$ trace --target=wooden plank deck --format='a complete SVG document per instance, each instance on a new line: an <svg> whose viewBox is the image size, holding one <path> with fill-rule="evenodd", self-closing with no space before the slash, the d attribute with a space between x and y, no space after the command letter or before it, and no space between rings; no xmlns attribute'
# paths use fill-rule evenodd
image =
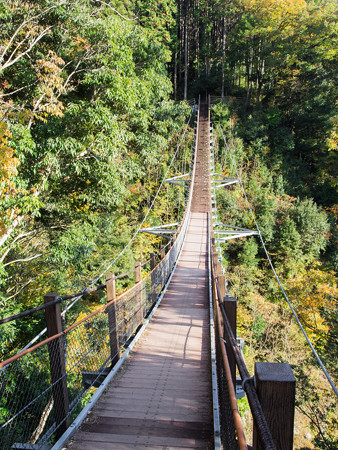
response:
<svg viewBox="0 0 338 450"><path fill-rule="evenodd" d="M208 145L209 125L204 109L201 114L197 156L196 188L189 229L180 259L168 290L146 331L130 356L94 409L90 416L78 431L68 447L72 450L128 449L132 448L145 449L175 449L198 448L209 449L213 448L212 405L210 354L207 243L207 213L209 206L209 149Z"/></svg>

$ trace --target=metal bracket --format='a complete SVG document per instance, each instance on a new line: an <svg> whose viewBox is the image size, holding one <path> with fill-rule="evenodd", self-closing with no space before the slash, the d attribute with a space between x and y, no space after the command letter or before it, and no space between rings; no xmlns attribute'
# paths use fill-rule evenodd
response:
<svg viewBox="0 0 338 450"><path fill-rule="evenodd" d="M146 233L151 234L162 237L166 239L170 240L172 235L177 231L177 229L173 227L176 227L179 225L179 222L176 222L176 223L146 228L140 230L139 233Z"/></svg>
<svg viewBox="0 0 338 450"><path fill-rule="evenodd" d="M211 182L212 188L217 189L234 184L239 182L240 180L235 178L229 177L224 176L214 172L212 173L211 174ZM212 177L216 177L217 175L218 179L212 179Z"/></svg>
<svg viewBox="0 0 338 450"><path fill-rule="evenodd" d="M186 187L188 187L184 185L190 185L191 181L191 174L189 173L186 174L177 176L169 178L164 180L164 182L168 182L168 183Z"/></svg>
<svg viewBox="0 0 338 450"><path fill-rule="evenodd" d="M214 228L214 233L216 237L215 240L216 243L223 243L227 241L227 240L244 237L255 235L259 235L259 232L257 231L252 230L234 226L228 225L221 223L217 223L214 226L215 228L218 227L228 228L225 230L215 230ZM221 236L223 237L218 237Z"/></svg>

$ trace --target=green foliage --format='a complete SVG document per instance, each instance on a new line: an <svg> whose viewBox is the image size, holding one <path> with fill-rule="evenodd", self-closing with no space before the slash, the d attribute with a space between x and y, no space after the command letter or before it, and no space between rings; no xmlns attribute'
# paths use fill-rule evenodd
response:
<svg viewBox="0 0 338 450"><path fill-rule="evenodd" d="M275 137L279 131L288 143L288 133L286 128L279 129L281 115L276 108L267 113L268 124L261 109L247 115L247 126L236 122L235 104L217 105L212 110L212 120L221 124L226 133L229 150L225 151L219 131L216 158L221 172L235 177L234 160L240 174L254 214L258 223L271 258L293 305L323 361L335 380L337 372L337 344L335 337L337 324L335 319L337 304L335 299L337 292L335 277L327 265L326 250L332 243L330 228L335 231L336 208L322 208L311 198L297 198L290 195L289 172L281 173L281 169L286 165L294 146L293 139L289 140L290 146L281 147ZM309 349L305 347L303 336L291 318L291 314L280 293L257 237L251 237L222 244L222 248L231 294L239 298L238 323L241 335L249 347L246 351L246 357L250 364L259 359L270 361L295 363L305 371L315 373L309 381L296 372L299 393L299 409L313 436L318 448L334 448L337 437L334 430L337 419L335 406L328 398L328 386L316 365L309 357ZM230 187L217 191L218 219L226 224L255 229L255 225L240 187ZM240 135L242 139L232 137L232 130Z"/></svg>
<svg viewBox="0 0 338 450"><path fill-rule="evenodd" d="M43 2L28 1L23 6L16 2L1 1L2 26L0 33L1 52L8 45L0 67L0 145L6 169L1 175L0 216L1 301L3 316L40 304L45 293L51 291L64 294L82 289L106 267L129 241L150 204L190 111L188 106L170 101L171 85L167 75L168 47L163 44L169 37L160 38L162 31L170 29L169 15L175 10L173 1L157 5L147 22L147 5L135 2L91 2L84 0L68 3L49 1ZM43 316L31 321L25 332L13 323L3 328L1 349L4 354L9 347L22 345L44 327ZM134 254L147 256L159 244L150 240L144 244L139 238L132 249L128 249L113 269L120 273L129 271L133 267ZM159 221L181 215L183 198L170 191L155 214ZM180 173L182 162L189 160L190 134L183 146L173 173ZM66 319L72 321L78 312L76 308ZM136 21L134 13L137 9L140 14ZM11 55L19 56L15 62Z"/></svg>
<svg viewBox="0 0 338 450"><path fill-rule="evenodd" d="M257 266L258 262L257 255L258 251L258 247L257 243L254 238L250 238L246 240L245 241L243 245L242 250L238 255L238 257L239 263L245 267L253 267Z"/></svg>

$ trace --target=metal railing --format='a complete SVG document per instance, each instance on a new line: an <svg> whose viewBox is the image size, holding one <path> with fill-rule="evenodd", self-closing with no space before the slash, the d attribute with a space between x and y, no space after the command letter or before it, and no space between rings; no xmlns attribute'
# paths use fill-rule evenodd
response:
<svg viewBox="0 0 338 450"><path fill-rule="evenodd" d="M153 306L172 270L183 243L189 215L187 217L178 237L162 261L143 279L121 295L115 298L80 321L25 351L0 364L0 394L1 404L0 449L6 449L17 443L33 444L37 444L37 449L50 440L54 434L59 436L58 429L65 430L69 424L69 419L73 419L83 407L86 394L90 395L93 386L97 387L109 371L112 361L119 359L119 352L126 347L130 339ZM46 296L45 301L49 299L54 300L54 296ZM106 288L114 281L107 281ZM114 315L114 321L109 317ZM112 339L116 339L113 346Z"/></svg>
<svg viewBox="0 0 338 450"><path fill-rule="evenodd" d="M242 388L246 393L253 419L253 434L252 438L254 450L263 449L269 450L280 449L291 450L293 446L293 426L295 402L295 380L288 364L255 363L255 376L250 376L237 340L236 330L237 326L237 299L229 295L227 288L227 281L220 262L222 258L219 254L220 248L216 247L213 228L213 212L217 221L216 200L215 202L216 188L213 189L214 201L210 199L209 228L209 248L211 263L212 295L215 329L217 371L218 383L221 430L221 439L223 448L244 450L248 448L236 400L236 372L238 371ZM209 105L220 98L209 97ZM211 158L214 165L214 154Z"/></svg>
<svg viewBox="0 0 338 450"><path fill-rule="evenodd" d="M153 256L150 262L152 269L146 277L141 280L141 265L135 267L136 284L119 296L115 295L115 276L107 274L107 281L96 289L106 289L106 304L68 328L62 329L59 294L50 294L45 296L46 312L46 321L51 323L49 327L48 338L8 359L0 363L0 446L2 450L13 448L26 448L37 449L58 439L76 417L126 349L131 339L156 303L173 270L183 245L189 222L196 163L193 150L193 162L190 189L183 217L176 234L166 247L167 252L157 265ZM198 132L198 111L195 123L195 138Z"/></svg>

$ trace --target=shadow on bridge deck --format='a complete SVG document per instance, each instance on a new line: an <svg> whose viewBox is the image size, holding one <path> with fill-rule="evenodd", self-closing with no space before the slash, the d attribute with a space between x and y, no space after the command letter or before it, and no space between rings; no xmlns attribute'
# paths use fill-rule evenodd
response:
<svg viewBox="0 0 338 450"><path fill-rule="evenodd" d="M87 420L77 432L68 447L72 450L84 450L144 448L168 449L173 448L213 448L213 429L209 323L208 273L207 254L207 214L209 202L209 123L206 110L201 108L201 123L197 153L195 187L190 224L181 256L167 292L146 331L129 358L117 375Z"/></svg>
<svg viewBox="0 0 338 450"><path fill-rule="evenodd" d="M193 213L182 254L171 283L163 300L148 328L124 366L117 375L87 420L76 434L74 439L68 448L75 450L97 449L150 448L213 448L212 411L210 365L210 353L207 264L207 247L206 236L207 218L205 213Z"/></svg>

